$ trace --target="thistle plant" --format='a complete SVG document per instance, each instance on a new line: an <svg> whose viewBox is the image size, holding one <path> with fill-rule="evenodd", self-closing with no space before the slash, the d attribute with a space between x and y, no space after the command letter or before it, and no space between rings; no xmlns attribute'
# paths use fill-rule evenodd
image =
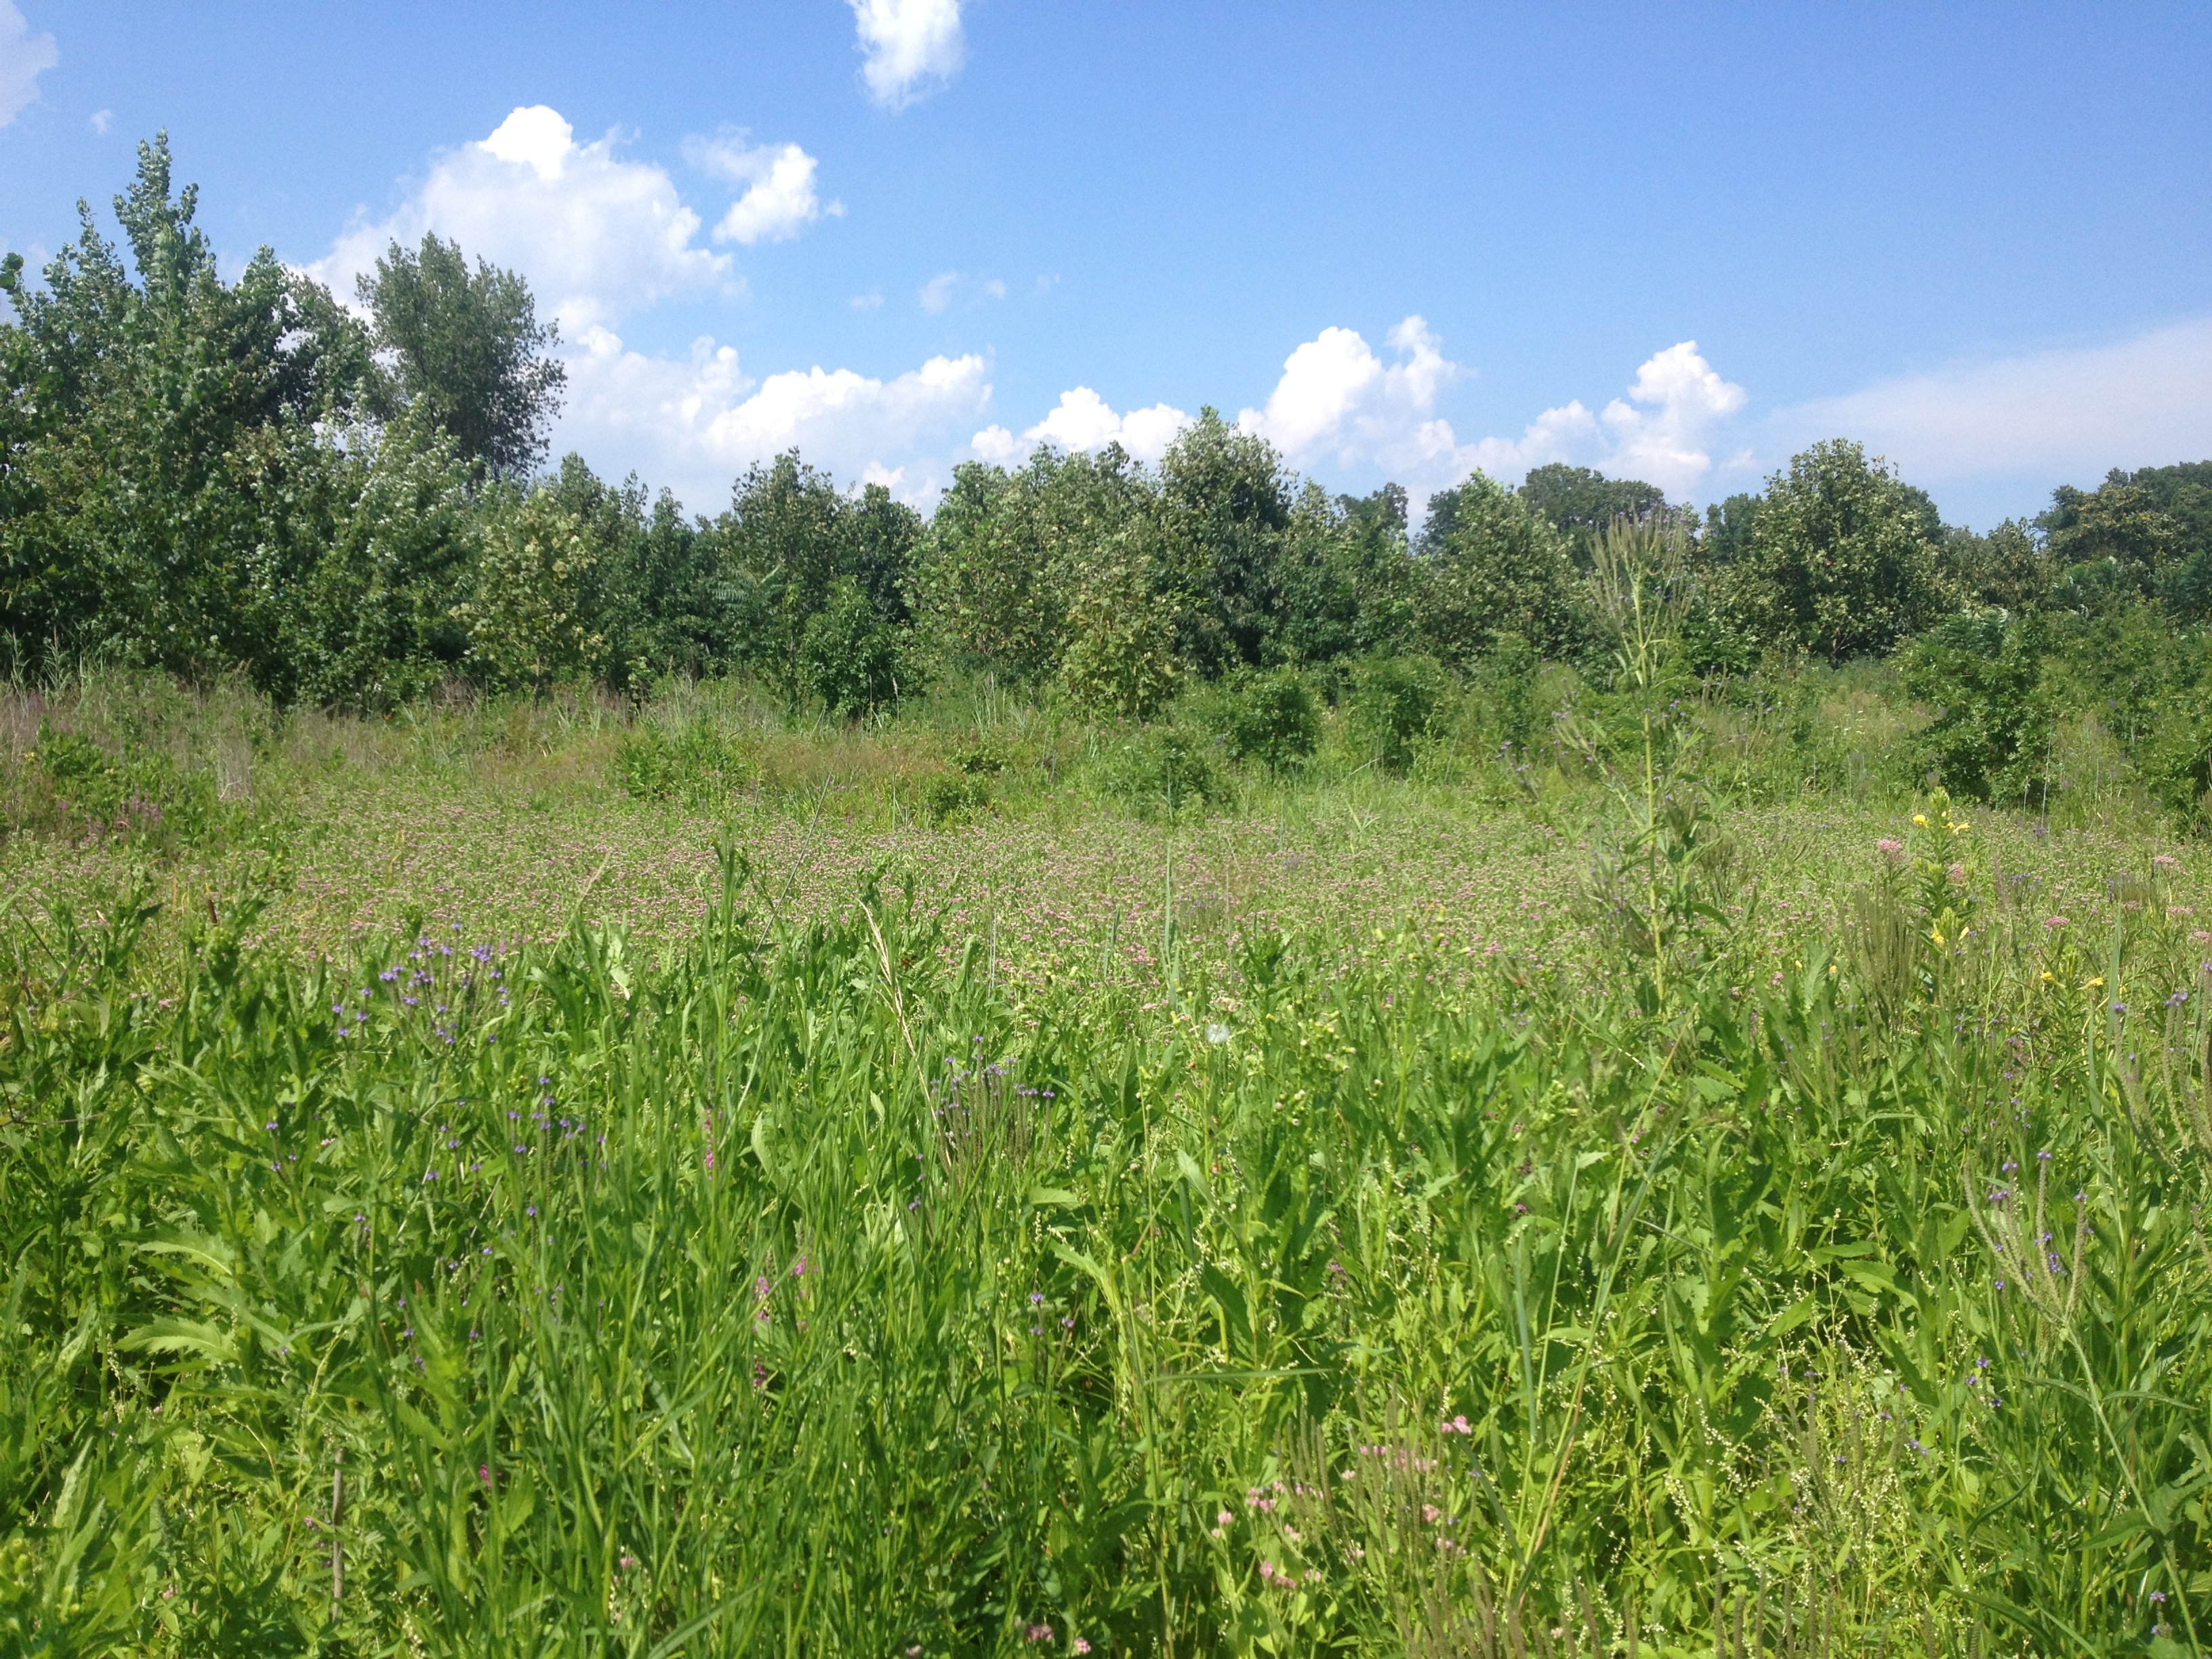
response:
<svg viewBox="0 0 2212 1659"><path fill-rule="evenodd" d="M1592 898L1624 943L1648 961L1655 1006L1665 1006L1679 977L1685 947L1705 923L1726 924L1727 915L1710 899L1715 847L1696 762L1701 734L1677 692L1682 621L1695 594L1686 526L1668 515L1614 520L1596 543L1590 587L1598 616L1614 640L1613 696L1626 710L1626 729L1604 730L1586 718L1569 722L1566 738L1601 775L1623 830L1593 872Z"/></svg>

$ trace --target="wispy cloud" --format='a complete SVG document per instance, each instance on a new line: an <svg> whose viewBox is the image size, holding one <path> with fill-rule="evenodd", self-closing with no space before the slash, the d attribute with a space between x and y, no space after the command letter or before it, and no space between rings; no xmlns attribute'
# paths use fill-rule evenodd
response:
<svg viewBox="0 0 2212 1659"><path fill-rule="evenodd" d="M1886 380L1850 394L1813 400L1779 410L1771 421L1778 452L1793 449L1818 438L1848 434L1888 457L1910 477L1937 484L2003 475L2041 475L2055 482L2094 483L2106 471L2212 456L2212 318L2159 328L2114 343L2040 351Z"/></svg>
<svg viewBox="0 0 2212 1659"><path fill-rule="evenodd" d="M58 64L59 53L52 33L31 34L28 22L13 0L0 0L0 128L10 125L20 112L39 97L38 76Z"/></svg>

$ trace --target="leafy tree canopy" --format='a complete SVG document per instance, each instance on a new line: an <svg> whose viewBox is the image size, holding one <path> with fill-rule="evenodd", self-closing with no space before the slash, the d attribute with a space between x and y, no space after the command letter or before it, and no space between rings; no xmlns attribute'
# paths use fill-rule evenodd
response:
<svg viewBox="0 0 2212 1659"><path fill-rule="evenodd" d="M385 396L387 407L410 407L453 436L464 459L498 478L524 477L547 453L549 431L566 381L566 367L546 354L559 340L556 325L538 321L533 297L522 276L479 259L472 272L459 245L426 233L419 250L407 250L394 241L374 270L357 279L356 295L374 317L376 344L392 361L392 382Z"/></svg>

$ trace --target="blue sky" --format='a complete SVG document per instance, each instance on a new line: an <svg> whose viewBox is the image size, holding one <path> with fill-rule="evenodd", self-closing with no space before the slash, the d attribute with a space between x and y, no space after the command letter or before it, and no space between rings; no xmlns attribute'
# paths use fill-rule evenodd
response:
<svg viewBox="0 0 2212 1659"><path fill-rule="evenodd" d="M1969 524L2038 510L2054 484L2212 453L2212 7L1498 7L1038 3L1032 0L786 0L775 5L99 5L0 0L0 244L40 260L71 236L80 194L101 205L129 177L134 141L165 126L227 261L264 244L340 287L392 237L435 228L527 276L568 336L572 396L556 441L712 511L746 463L793 444L848 481L866 473L926 503L961 459L1017 456L1038 439L1157 451L1206 403L1271 436L1296 466L1335 489L1443 488L1477 465L1506 479L1552 459L1647 477L1699 502L1751 487L1812 437L1859 436Z"/></svg>

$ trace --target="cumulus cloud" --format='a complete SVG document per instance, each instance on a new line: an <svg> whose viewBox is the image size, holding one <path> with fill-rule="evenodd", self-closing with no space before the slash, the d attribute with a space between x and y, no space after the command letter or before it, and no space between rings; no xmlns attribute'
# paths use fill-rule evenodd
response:
<svg viewBox="0 0 2212 1659"><path fill-rule="evenodd" d="M1711 471L1714 435L1747 402L1745 389L1723 380L1686 340L1647 359L1626 392L1595 414L1578 399L1543 410L1515 438L1488 436L1464 442L1436 409L1440 392L1468 372L1444 356L1441 340L1417 314L1405 319L1386 336L1396 361L1386 363L1355 330L1332 326L1293 350L1265 408L1243 410L1238 424L1274 443L1294 465L1377 465L1419 496L1457 482L1476 469L1509 480L1547 462L1571 461L1644 478L1674 494L1685 494Z"/></svg>
<svg viewBox="0 0 2212 1659"><path fill-rule="evenodd" d="M1848 434L1889 458L1910 477L1935 483L2027 473L2089 484L2111 469L2202 458L2212 453L2212 319L2200 319L2101 346L2049 350L1889 380L1853 393L1812 401L1778 410L1771 420L1777 450L1796 448L1815 439Z"/></svg>
<svg viewBox="0 0 2212 1659"><path fill-rule="evenodd" d="M684 140L685 159L700 170L749 185L714 228L714 240L744 244L790 240L822 216L842 216L842 202L820 203L816 188L817 161L795 143L749 146L742 131L727 131L711 138L694 137Z"/></svg>
<svg viewBox="0 0 2212 1659"><path fill-rule="evenodd" d="M1418 314L1402 319L1386 337L1399 361L1386 365L1358 331L1331 326L1291 351L1265 408L1242 410L1239 426L1265 437L1297 465L1329 458L1345 465L1370 462L1401 471L1428 473L1455 448L1450 426L1433 415L1438 392L1465 372L1442 355L1441 342Z"/></svg>
<svg viewBox="0 0 2212 1659"><path fill-rule="evenodd" d="M1711 469L1711 442L1720 426L1741 409L1748 398L1744 387L1724 380L1698 352L1696 342L1686 340L1656 354L1641 366L1626 401L1616 398L1606 406L1601 418L1613 439L1610 461L1613 470L1656 483L1676 494L1684 493Z"/></svg>
<svg viewBox="0 0 2212 1659"><path fill-rule="evenodd" d="M39 97L38 76L58 63L58 49L52 33L31 35L28 22L13 0L0 0L0 128L10 125L19 112Z"/></svg>
<svg viewBox="0 0 2212 1659"><path fill-rule="evenodd" d="M611 137L578 145L568 121L543 105L517 108L487 137L439 155L411 198L393 216L376 222L362 215L311 272L349 298L356 275L368 271L392 240L413 246L428 230L458 241L467 254L520 270L568 332L605 323L673 295L734 287L729 258L696 245L702 222L660 166L622 159Z"/></svg>
<svg viewBox="0 0 2212 1659"><path fill-rule="evenodd" d="M864 56L863 79L873 100L886 108L902 109L948 80L965 62L965 45L961 20L961 0L849 0L855 16L859 47Z"/></svg>
<svg viewBox="0 0 2212 1659"><path fill-rule="evenodd" d="M975 434L969 447L980 459L1001 464L1027 454L1042 442L1070 452L1096 452L1116 441L1136 459L1156 464L1192 417L1165 403L1119 415L1091 387L1079 386L1062 393L1057 405L1040 422L1017 436L1009 428L994 424Z"/></svg>
<svg viewBox="0 0 2212 1659"><path fill-rule="evenodd" d="M111 109L103 108L94 112L88 118L88 124L96 135L106 136L112 127L114 114Z"/></svg>
<svg viewBox="0 0 2212 1659"><path fill-rule="evenodd" d="M757 380L743 372L736 349L702 338L685 357L653 356L629 349L611 329L587 328L569 360L569 402L555 441L585 451L604 473L634 466L657 483L667 483L694 507L712 509L726 495L731 479L745 467L794 447L840 477L893 481L883 457L906 455L986 411L991 395L987 363L980 356L933 356L918 368L887 379L820 368L775 373ZM896 468L896 488L934 496L934 482Z"/></svg>

